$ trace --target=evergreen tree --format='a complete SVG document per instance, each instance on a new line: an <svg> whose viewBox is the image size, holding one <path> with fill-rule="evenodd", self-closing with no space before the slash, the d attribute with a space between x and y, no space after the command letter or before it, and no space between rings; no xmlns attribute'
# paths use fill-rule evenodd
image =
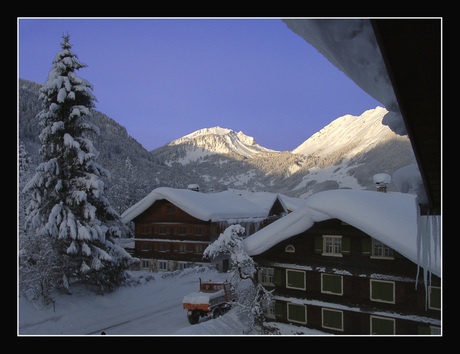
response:
<svg viewBox="0 0 460 354"><path fill-rule="evenodd" d="M75 71L87 66L79 62L77 55L70 51L69 35L63 35L62 50L57 53L47 80L40 93L43 109L37 116L43 128L40 137L42 144L40 151L43 161L37 168L35 175L23 189L31 193L31 199L27 211L26 224L29 230L34 230L37 239L47 238L47 242L59 256L55 263L61 274L61 285L69 289L69 281L82 281L96 285L101 292L110 291L124 280L125 270L132 262L132 258L117 242L125 230L116 211L112 208L104 194L104 184L100 178L109 173L94 161L98 155L90 138L91 134L97 134L99 129L88 121L96 99L92 93L93 86L87 81L77 76Z"/></svg>

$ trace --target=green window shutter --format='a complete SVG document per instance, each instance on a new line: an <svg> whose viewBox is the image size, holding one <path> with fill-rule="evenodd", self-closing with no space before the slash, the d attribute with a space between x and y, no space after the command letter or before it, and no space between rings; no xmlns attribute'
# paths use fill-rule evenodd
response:
<svg viewBox="0 0 460 354"><path fill-rule="evenodd" d="M322 253L323 251L323 240L322 236L315 236L314 241L314 252L318 253Z"/></svg>
<svg viewBox="0 0 460 354"><path fill-rule="evenodd" d="M288 320L295 322L306 323L306 309L305 305L295 304L289 303L288 306Z"/></svg>
<svg viewBox="0 0 460 354"><path fill-rule="evenodd" d="M395 292L395 282L380 281L372 280L370 282L371 300L373 301L393 303L395 302L394 296Z"/></svg>
<svg viewBox="0 0 460 354"><path fill-rule="evenodd" d="M281 269L274 269L274 284L277 286L281 286L282 284L282 273Z"/></svg>
<svg viewBox="0 0 460 354"><path fill-rule="evenodd" d="M303 271L287 270L287 279L286 281L287 287L292 288L301 289L305 289L305 272Z"/></svg>
<svg viewBox="0 0 460 354"><path fill-rule="evenodd" d="M342 254L345 255L349 255L350 253L351 243L351 239L348 237L342 237Z"/></svg>
<svg viewBox="0 0 460 354"><path fill-rule="evenodd" d="M322 287L321 291L324 293L330 293L338 295L342 295L343 291L342 290L342 281L343 277L339 275L324 274L324 272L321 276L322 282Z"/></svg>
<svg viewBox="0 0 460 354"><path fill-rule="evenodd" d="M275 304L274 312L276 317L283 317L284 315L284 303L282 302L276 301Z"/></svg>
<svg viewBox="0 0 460 354"><path fill-rule="evenodd" d="M365 256L371 256L372 254L372 249L371 251L372 243L372 239L369 237L365 237L361 239L362 247L362 254Z"/></svg>

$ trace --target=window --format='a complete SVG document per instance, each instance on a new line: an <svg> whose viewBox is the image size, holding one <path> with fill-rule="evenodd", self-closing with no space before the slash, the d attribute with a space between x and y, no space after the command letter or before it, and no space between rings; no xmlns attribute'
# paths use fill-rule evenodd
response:
<svg viewBox="0 0 460 354"><path fill-rule="evenodd" d="M179 252L181 253L185 253L187 250L187 245L182 243L180 244L179 245Z"/></svg>
<svg viewBox="0 0 460 354"><path fill-rule="evenodd" d="M175 212L175 206L173 205L167 205L167 214L174 214Z"/></svg>
<svg viewBox="0 0 460 354"><path fill-rule="evenodd" d="M262 306L263 312L264 313L266 317L273 318L275 318L275 301L273 300L270 300L263 302Z"/></svg>
<svg viewBox="0 0 460 354"><path fill-rule="evenodd" d="M148 259L145 259L141 260L141 268L144 269L149 269L150 267L150 261Z"/></svg>
<svg viewBox="0 0 460 354"><path fill-rule="evenodd" d="M195 245L195 253L196 253L200 254L203 253L203 246L201 245Z"/></svg>
<svg viewBox="0 0 460 354"><path fill-rule="evenodd" d="M441 288L439 287L430 286L429 288L428 286L429 296L429 307L430 309L441 310Z"/></svg>
<svg viewBox="0 0 460 354"><path fill-rule="evenodd" d="M322 327L325 328L336 330L343 331L343 311L323 308L321 309L322 321Z"/></svg>
<svg viewBox="0 0 460 354"><path fill-rule="evenodd" d="M182 235L186 235L187 229L185 226L180 226L179 229L179 233L177 234Z"/></svg>
<svg viewBox="0 0 460 354"><path fill-rule="evenodd" d="M195 235L200 236L204 235L203 234L203 230L202 227L195 227Z"/></svg>
<svg viewBox="0 0 460 354"><path fill-rule="evenodd" d="M187 265L189 264L186 262L178 262L178 268L179 270L183 270L189 267Z"/></svg>
<svg viewBox="0 0 460 354"><path fill-rule="evenodd" d="M167 250L167 245L163 243L162 243L160 244L159 245L159 252L166 252Z"/></svg>
<svg viewBox="0 0 460 354"><path fill-rule="evenodd" d="M289 288L294 289L305 290L306 288L306 275L305 271L300 271L296 270L286 269L286 287Z"/></svg>
<svg viewBox="0 0 460 354"><path fill-rule="evenodd" d="M370 298L372 301L388 303L395 303L395 283L390 281L386 281L376 280L370 279Z"/></svg>
<svg viewBox="0 0 460 354"><path fill-rule="evenodd" d="M161 270L166 271L167 269L167 261L158 261L158 269Z"/></svg>
<svg viewBox="0 0 460 354"><path fill-rule="evenodd" d="M259 272L260 277L259 280L262 285L265 285L274 286L274 269L272 268L261 268Z"/></svg>
<svg viewBox="0 0 460 354"><path fill-rule="evenodd" d="M376 316L370 316L370 334L381 335L391 335L395 334L395 320L393 319Z"/></svg>
<svg viewBox="0 0 460 354"><path fill-rule="evenodd" d="M322 293L338 295L343 295L343 277L339 275L335 275L322 273L321 276L321 291Z"/></svg>
<svg viewBox="0 0 460 354"><path fill-rule="evenodd" d="M159 234L162 235L166 235L167 231L167 227L165 226L159 226Z"/></svg>
<svg viewBox="0 0 460 354"><path fill-rule="evenodd" d="M393 259L393 250L379 241L374 239L372 239L372 257L377 258L389 259Z"/></svg>
<svg viewBox="0 0 460 354"><path fill-rule="evenodd" d="M299 323L305 324L307 321L307 310L305 305L300 304L288 303L288 316L287 316L289 321Z"/></svg>
<svg viewBox="0 0 460 354"><path fill-rule="evenodd" d="M285 248L285 252L290 253L295 253L295 247L292 245L287 245Z"/></svg>
<svg viewBox="0 0 460 354"><path fill-rule="evenodd" d="M341 257L342 255L342 236L329 236L324 235L323 238L323 255L332 256L337 256Z"/></svg>
<svg viewBox="0 0 460 354"><path fill-rule="evenodd" d="M144 234L150 233L149 232L149 226L147 225L142 225L141 229L141 233Z"/></svg>
<svg viewBox="0 0 460 354"><path fill-rule="evenodd" d="M150 251L151 249L151 244L148 242L142 242L141 245L141 250L144 251Z"/></svg>

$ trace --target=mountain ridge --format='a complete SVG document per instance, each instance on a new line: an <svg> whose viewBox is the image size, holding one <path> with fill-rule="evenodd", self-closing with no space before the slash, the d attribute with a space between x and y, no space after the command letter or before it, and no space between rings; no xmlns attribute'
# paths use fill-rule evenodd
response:
<svg viewBox="0 0 460 354"><path fill-rule="evenodd" d="M336 119L291 151L280 152L262 147L255 153L246 154L237 149L223 149L225 138L232 134L233 138L246 137L250 143L256 144L254 138L248 137L241 132L237 134L232 129L217 127L200 129L151 152L159 161L179 170L193 171L196 179L204 179L204 182L212 191L223 187L257 190L279 191L288 195L305 197L320 190L338 188L373 189L372 175L379 172L392 173L398 168L415 162L408 138L399 136L381 122L387 112L385 108L377 107L364 112L359 116L345 115ZM233 166L220 172L227 163ZM214 166L213 172L209 172L210 166Z"/></svg>
<svg viewBox="0 0 460 354"><path fill-rule="evenodd" d="M391 174L397 169L415 162L411 146L407 137L396 137L389 134L367 146L366 139L349 140L337 149L326 153L312 146L320 147L318 140L312 139L315 134L293 151L276 151L258 145L253 137L222 127L203 128L149 152L133 138L128 135L125 128L103 113L93 110L92 123L100 127L100 135L92 138L96 148L100 153L98 163L111 172L111 178L104 181L107 188L107 196L112 204L120 213L142 198L155 188L163 186L178 188L186 188L188 184L199 184L203 192L222 191L230 188L281 193L294 197L304 197L322 190L338 188L373 189L372 175L381 172ZM38 151L41 144L38 139L41 129L35 116L42 109L38 97L38 90L42 85L19 78L19 142L25 146L32 160L31 174L41 159ZM311 145L307 155L292 152L304 144ZM320 131L325 138L331 134L331 127L326 126ZM358 117L349 116L350 124Z"/></svg>

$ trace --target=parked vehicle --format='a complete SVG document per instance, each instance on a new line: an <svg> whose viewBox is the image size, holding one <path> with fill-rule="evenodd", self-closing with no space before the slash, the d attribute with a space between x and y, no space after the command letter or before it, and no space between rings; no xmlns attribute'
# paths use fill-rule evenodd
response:
<svg viewBox="0 0 460 354"><path fill-rule="evenodd" d="M195 324L199 322L200 317L210 316L210 317L215 318L225 313L230 309L232 301L236 300L236 296L231 289L231 285L228 281L222 282L218 282L210 280L208 281L200 281L200 285L199 292L194 292L183 297L183 308L188 310L187 315L190 324Z"/></svg>

